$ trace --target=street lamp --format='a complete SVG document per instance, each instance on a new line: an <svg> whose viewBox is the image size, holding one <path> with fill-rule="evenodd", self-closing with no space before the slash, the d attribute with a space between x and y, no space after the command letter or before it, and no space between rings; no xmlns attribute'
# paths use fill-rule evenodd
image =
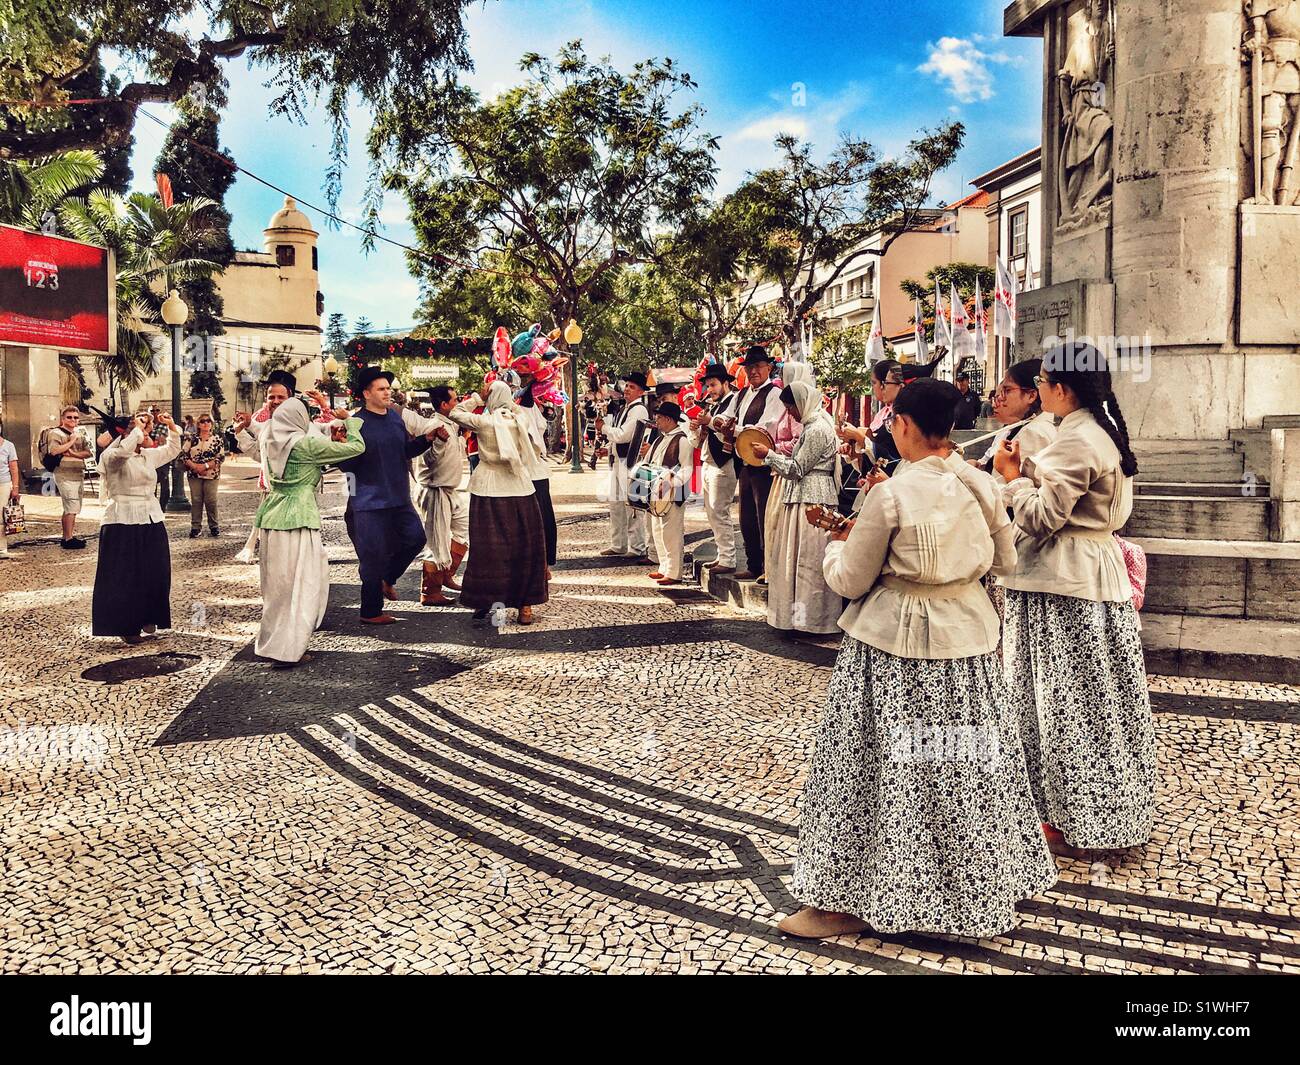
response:
<svg viewBox="0 0 1300 1065"><path fill-rule="evenodd" d="M177 290L173 289L160 308L164 323L172 330L172 419L174 423L173 432L179 432L182 419L181 406L181 348L184 325L188 319L189 308L181 298ZM183 473L179 464L174 461L171 465L171 488L167 507L169 511L190 511L190 503L186 497Z"/></svg>
<svg viewBox="0 0 1300 1065"><path fill-rule="evenodd" d="M326 379L323 385L325 391L330 401L330 407L334 407L335 396L338 390L338 384L336 380L336 375L339 369L339 362L331 355L323 362L323 368L326 374Z"/></svg>
<svg viewBox="0 0 1300 1065"><path fill-rule="evenodd" d="M579 378L576 348L583 338L583 331L574 319L570 319L564 329L564 338L569 350L572 369L570 444L571 460L570 472L576 474L582 472L580 415L579 400Z"/></svg>

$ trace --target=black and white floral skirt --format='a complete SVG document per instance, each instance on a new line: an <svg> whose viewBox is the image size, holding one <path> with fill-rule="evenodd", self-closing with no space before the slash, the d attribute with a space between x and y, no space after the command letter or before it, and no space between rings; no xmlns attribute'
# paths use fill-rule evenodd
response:
<svg viewBox="0 0 1300 1065"><path fill-rule="evenodd" d="M1049 888L1058 878L1031 798L1015 715L1007 707L1000 664L994 654L947 660L905 659L877 650L846 635L838 653L804 793L793 893L802 904L858 916L879 932L920 931L979 937L1001 934L1016 925L1015 903Z"/></svg>
<svg viewBox="0 0 1300 1065"><path fill-rule="evenodd" d="M1135 611L1131 602L1099 602L1072 597L1007 589L1005 595L1003 653L1009 697L1017 714L1034 796L1041 818L1059 829L1072 846L1093 849L1118 849L1142 845L1149 840L1153 823L1156 770L1154 731L1142 648Z"/></svg>

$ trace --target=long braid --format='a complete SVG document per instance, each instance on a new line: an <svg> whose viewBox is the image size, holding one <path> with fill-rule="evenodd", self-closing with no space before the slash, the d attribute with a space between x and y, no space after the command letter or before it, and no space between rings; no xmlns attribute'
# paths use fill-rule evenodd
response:
<svg viewBox="0 0 1300 1065"><path fill-rule="evenodd" d="M1125 420L1113 390L1109 390L1105 402L1109 413L1118 431L1118 438L1111 434L1121 454L1121 470L1126 476L1133 477L1138 471L1138 464L1131 447L1129 435Z"/></svg>
<svg viewBox="0 0 1300 1065"><path fill-rule="evenodd" d="M1083 408L1087 410L1116 446L1121 460L1121 470L1126 477L1136 475L1138 466L1130 444L1127 427L1113 391L1110 370L1104 355L1090 345L1076 344L1055 348L1044 357L1044 368L1057 380L1071 388Z"/></svg>

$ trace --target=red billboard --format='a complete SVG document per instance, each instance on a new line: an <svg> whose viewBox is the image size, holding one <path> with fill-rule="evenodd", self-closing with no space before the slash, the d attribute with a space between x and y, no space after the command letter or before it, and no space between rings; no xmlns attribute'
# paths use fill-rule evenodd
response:
<svg viewBox="0 0 1300 1065"><path fill-rule="evenodd" d="M0 224L0 343L46 347L68 352L104 354L115 352L114 262L110 251L93 245Z"/></svg>

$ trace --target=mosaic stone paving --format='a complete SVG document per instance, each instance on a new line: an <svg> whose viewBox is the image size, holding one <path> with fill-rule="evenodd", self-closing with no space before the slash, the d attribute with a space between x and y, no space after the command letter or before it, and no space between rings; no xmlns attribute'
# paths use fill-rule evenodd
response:
<svg viewBox="0 0 1300 1065"><path fill-rule="evenodd" d="M88 635L94 557L32 544L0 569L0 971L41 972L549 971L668 972L1300 972L1300 894L1297 890L1300 688L1152 677L1161 770L1157 830L1149 847L1092 864L1064 861L1056 888L1023 904L1018 928L987 941L908 935L807 944L783 939L773 926L794 905L787 889L798 824L798 800L835 644L787 639L688 587L667 592L648 585L641 570L597 558L605 529L588 504L563 496L560 566L538 626L474 630L465 611L398 604L402 625L361 632L355 570L334 505L327 526L335 594L311 664L277 673L250 656L259 610L256 569L233 563L255 496L237 476L226 485L227 537L191 541L172 526L174 633L129 649ZM116 659L181 656L105 672Z"/></svg>

